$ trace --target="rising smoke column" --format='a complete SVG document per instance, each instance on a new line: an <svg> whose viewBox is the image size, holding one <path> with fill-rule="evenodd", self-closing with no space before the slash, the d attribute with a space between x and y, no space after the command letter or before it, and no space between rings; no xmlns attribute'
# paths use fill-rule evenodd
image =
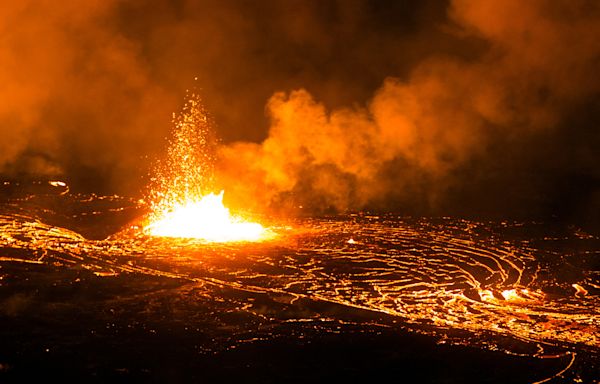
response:
<svg viewBox="0 0 600 384"><path fill-rule="evenodd" d="M596 73L599 62L600 8L596 3L587 1L482 1L456 0L449 5L448 14L453 23L445 27L457 35L481 41L483 48L475 57L466 59L447 55L431 57L416 65L407 79L388 77L366 106L329 110L304 89L273 95L266 106L271 122L268 138L260 144L238 143L222 148L222 181L248 204L258 200L259 204L280 203L289 198L297 205L311 205L315 208L356 209L375 204L389 197L432 207L443 200L448 190L470 181L461 176L461 169L495 163L495 156L510 153L531 138L553 136L564 127L566 117L600 92L600 81ZM538 149L527 148L514 156Z"/></svg>

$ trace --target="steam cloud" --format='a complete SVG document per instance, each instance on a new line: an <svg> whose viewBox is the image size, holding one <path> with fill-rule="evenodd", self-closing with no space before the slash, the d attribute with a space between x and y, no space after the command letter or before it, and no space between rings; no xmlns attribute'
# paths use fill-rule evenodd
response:
<svg viewBox="0 0 600 384"><path fill-rule="evenodd" d="M0 107L0 172L11 175L30 173L68 176L81 185L109 185L118 192L134 193L143 189L143 176L165 149L171 113L177 109L195 76L225 144L221 147L217 176L231 202L251 209L304 207L313 211L375 208L420 214L519 212L594 216L600 205L599 183L598 124L600 6L593 0L476 1L472 0L426 1L417 6L383 1L202 1L121 2L113 1L25 1L4 6L0 13L0 72L2 103ZM265 99L267 120L262 116Z"/></svg>
<svg viewBox="0 0 600 384"><path fill-rule="evenodd" d="M95 177L117 184L127 183L145 153L155 152L164 134L156 129L160 124L168 126L170 113L163 106L176 107L169 97L151 78L140 51L140 47L122 35L113 21L117 3L113 1L32 1L5 3L0 12L0 75L2 103L0 107L0 170L13 177L25 174L56 176L76 173L75 182L92 182Z"/></svg>
<svg viewBox="0 0 600 384"><path fill-rule="evenodd" d="M600 83L595 73L600 57L600 46L596 43L600 32L599 7L589 2L510 1L494 2L456 0L451 3L448 13L454 24L453 33L482 40L483 46L477 54L468 58L446 55L430 57L415 65L407 79L387 78L366 107L341 108L329 110L303 89L287 93L275 93L266 106L272 123L268 138L261 144L238 143L222 149L228 168L236 177L230 181L231 186L253 186L247 205L270 191L276 196L266 195L267 200L284 195L301 204L317 208L351 209L388 204L390 200L400 203L404 211L433 212L437 209L448 210L452 204L474 204L463 196L454 202L449 195L466 184L484 185L489 177L481 172L498 172L498 167L504 167L503 173L526 171L515 178L504 175L503 193L493 192L495 198L479 204L499 204L514 189L522 186L524 177L534 177L540 171L542 181L524 194L540 193L535 188L555 188L544 181L547 172L561 172L565 169L547 169L545 162L552 164L555 147L544 151L526 146L542 144L549 136L556 140L568 129L574 135L589 137L580 127L562 125L572 113L590 100L597 100ZM575 169L588 166L598 160L591 147L581 146L574 151L587 151L587 159L560 159ZM539 158L527 160L527 151L541 153ZM586 169L595 179L598 175L597 169ZM240 174L246 179L239 183Z"/></svg>

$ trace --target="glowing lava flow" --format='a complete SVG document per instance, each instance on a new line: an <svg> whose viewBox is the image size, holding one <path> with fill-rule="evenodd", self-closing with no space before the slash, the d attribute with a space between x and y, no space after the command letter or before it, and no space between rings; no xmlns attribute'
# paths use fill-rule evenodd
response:
<svg viewBox="0 0 600 384"><path fill-rule="evenodd" d="M167 159L156 168L151 191L152 212L143 232L152 236L190 238L196 238L212 242L247 241L256 241L266 239L266 231L261 224L247 222L239 217L231 215L229 211L223 204L223 191L218 195L209 191L212 181L213 148L215 144L208 116L197 94L192 94L182 111L175 119L173 137L169 146Z"/></svg>
<svg viewBox="0 0 600 384"><path fill-rule="evenodd" d="M211 193L204 196L198 201L194 201L184 204L178 204L171 210L164 212L161 218L149 224L146 228L149 234L155 236L192 238L198 238L213 242L242 241L256 241L261 239L265 233L263 226L257 223L244 222L241 218L231 216L228 209L222 203L223 191L218 195Z"/></svg>

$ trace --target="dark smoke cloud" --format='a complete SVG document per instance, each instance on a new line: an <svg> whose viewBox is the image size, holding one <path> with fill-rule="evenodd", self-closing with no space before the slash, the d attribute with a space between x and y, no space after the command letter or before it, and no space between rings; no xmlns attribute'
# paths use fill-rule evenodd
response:
<svg viewBox="0 0 600 384"><path fill-rule="evenodd" d="M232 204L257 209L303 207L312 211L378 209L418 214L561 214L567 217L593 216L599 205L598 113L600 8L595 1L429 1L417 2L344 0L334 1L221 1L161 0L155 1L24 1L0 10L0 76L3 103L0 107L0 168L7 174L41 173L65 175L78 185L132 194L141 191L153 159L164 153L171 114L183 103L185 89L198 84L223 140L217 176Z"/></svg>

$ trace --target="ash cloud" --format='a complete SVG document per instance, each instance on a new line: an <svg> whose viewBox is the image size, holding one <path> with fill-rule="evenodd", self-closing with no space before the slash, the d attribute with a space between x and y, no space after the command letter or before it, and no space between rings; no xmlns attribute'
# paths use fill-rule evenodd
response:
<svg viewBox="0 0 600 384"><path fill-rule="evenodd" d="M162 0L151 2L114 0L81 2L24 1L0 10L0 78L3 103L0 107L0 170L6 174L63 174L82 187L107 189L130 194L142 192L154 159L165 153L171 113L178 110L194 78L217 124L218 135L223 138L216 176L232 205L262 210L301 209L313 212L368 209L392 210L412 214L559 214L569 218L594 215L600 205L598 109L599 78L595 72L599 65L600 7L593 1L425 1L412 4L394 1L215 1Z"/></svg>

